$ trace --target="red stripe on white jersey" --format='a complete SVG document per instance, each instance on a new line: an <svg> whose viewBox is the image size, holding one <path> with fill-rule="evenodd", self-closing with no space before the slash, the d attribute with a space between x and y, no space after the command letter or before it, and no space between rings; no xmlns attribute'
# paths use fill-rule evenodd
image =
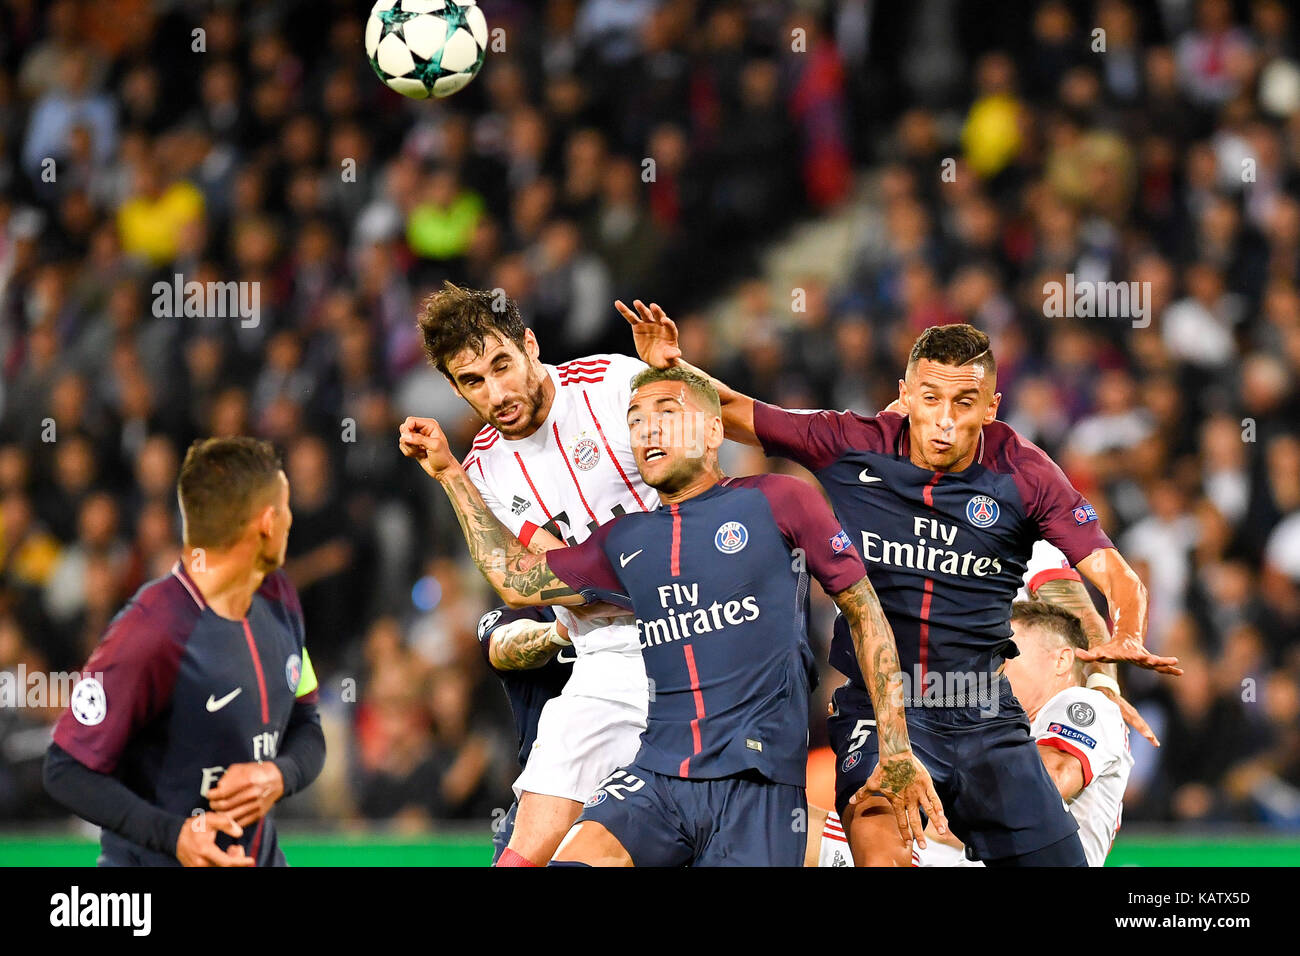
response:
<svg viewBox="0 0 1300 956"><path fill-rule="evenodd" d="M472 443L472 447L476 449L485 449L490 447L499 439L501 435L500 431L491 426L487 426L478 433Z"/></svg>
<svg viewBox="0 0 1300 956"><path fill-rule="evenodd" d="M649 511L614 454L592 405L588 392L584 389L583 394L584 399L605 449L620 476L638 504L642 511Z"/></svg>
<svg viewBox="0 0 1300 956"><path fill-rule="evenodd" d="M604 375L597 376L583 375L581 376L561 377L560 384L563 386L582 384L598 384L604 381Z"/></svg>
<svg viewBox="0 0 1300 956"><path fill-rule="evenodd" d="M549 512L531 479L519 453L515 451L514 456L525 478L528 485L539 505L545 514L548 520L553 520L551 513Z"/></svg>
<svg viewBox="0 0 1300 956"><path fill-rule="evenodd" d="M559 453L564 460L568 471L584 507L592 521L596 521L594 513L590 507L583 493L567 454L563 446L558 430L558 423L553 422L553 433Z"/></svg>

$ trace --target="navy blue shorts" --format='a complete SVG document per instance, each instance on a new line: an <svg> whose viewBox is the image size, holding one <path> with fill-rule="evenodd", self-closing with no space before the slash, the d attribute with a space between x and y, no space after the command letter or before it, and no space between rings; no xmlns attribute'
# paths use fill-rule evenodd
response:
<svg viewBox="0 0 1300 956"><path fill-rule="evenodd" d="M491 865L495 866L500 857L508 845L513 832L518 805L518 801L514 801L501 822L493 821L494 834L492 842L494 847Z"/></svg>
<svg viewBox="0 0 1300 956"><path fill-rule="evenodd" d="M1077 833L1077 825L1066 809L1030 735L1030 722L1004 679L997 708L963 707L908 707L905 713L913 751L929 772L953 833L980 859L990 860L1032 853ZM863 786L878 762L878 736L871 702L866 690L848 683L834 692L834 708L828 723L830 741L836 755L836 809L843 817L849 798Z"/></svg>
<svg viewBox="0 0 1300 956"><path fill-rule="evenodd" d="M686 779L661 774L633 764L610 775L587 800L579 820L599 822L620 842L638 867L721 866L799 866L803 865L807 836L807 806L804 788L772 782L755 773L718 779Z"/></svg>

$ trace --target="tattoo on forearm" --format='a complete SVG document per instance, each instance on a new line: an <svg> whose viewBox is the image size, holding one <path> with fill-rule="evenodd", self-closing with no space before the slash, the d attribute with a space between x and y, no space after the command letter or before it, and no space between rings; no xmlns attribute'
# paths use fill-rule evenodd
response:
<svg viewBox="0 0 1300 956"><path fill-rule="evenodd" d="M444 486L462 528L472 559L495 589L504 596L510 591L522 598L537 598L533 603L546 603L576 594L551 572L544 556L529 552L489 509L467 475L461 472L447 481Z"/></svg>
<svg viewBox="0 0 1300 956"><path fill-rule="evenodd" d="M858 662L864 676L876 715L881 761L885 766L886 787L891 790L905 788L915 775L915 769L910 760L888 763L891 756L911 749L904 714L904 682L893 633L875 592L867 578L863 577L858 583L833 597L849 623Z"/></svg>
<svg viewBox="0 0 1300 956"><path fill-rule="evenodd" d="M495 633L491 639L490 654L492 665L500 670L526 670L544 666L558 651L560 647L551 640L551 627L547 624L538 624L533 627L520 629L507 638Z"/></svg>

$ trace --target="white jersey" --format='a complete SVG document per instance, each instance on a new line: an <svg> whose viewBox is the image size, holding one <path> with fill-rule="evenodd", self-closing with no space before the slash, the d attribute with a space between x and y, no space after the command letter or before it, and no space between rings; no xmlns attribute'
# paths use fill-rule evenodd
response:
<svg viewBox="0 0 1300 956"><path fill-rule="evenodd" d="M1075 756L1082 767L1084 787L1074 800L1063 803L1078 824L1081 843L1089 866L1103 866L1121 822L1123 797L1133 763L1129 750L1128 731L1117 705L1099 691L1073 686L1054 695L1037 714L1031 724L1031 734L1039 747L1050 746ZM924 851L913 844L913 863L918 866L935 867L983 865L965 859L962 852L932 840Z"/></svg>
<svg viewBox="0 0 1300 956"><path fill-rule="evenodd" d="M1034 545L1022 581L1022 585L1014 600L1021 601L1034 600L1033 595L1039 586L1048 581L1063 578L1074 580L1082 580L1078 572L1073 569L1064 554L1057 548L1045 539L1038 539Z"/></svg>
<svg viewBox="0 0 1300 956"><path fill-rule="evenodd" d="M547 418L535 432L525 438L510 440L489 424L478 433L463 466L493 513L524 543L541 527L571 546L582 542L600 525L621 514L655 509L659 503L657 493L643 482L635 463L626 422L631 378L648 366L636 359L613 354L596 355L555 366L544 366L555 388L555 399ZM580 620L566 608L555 607L556 616L568 628L577 659L563 693L646 705L647 680L636 628L631 618Z"/></svg>
<svg viewBox="0 0 1300 956"><path fill-rule="evenodd" d="M1122 803L1133 761L1129 748L1128 731L1118 706L1100 691L1074 686L1061 691L1047 702L1032 721L1031 733L1040 747L1051 746L1076 756L1082 766L1084 787L1066 806L1079 825L1079 834L1089 866L1102 866L1121 823Z"/></svg>

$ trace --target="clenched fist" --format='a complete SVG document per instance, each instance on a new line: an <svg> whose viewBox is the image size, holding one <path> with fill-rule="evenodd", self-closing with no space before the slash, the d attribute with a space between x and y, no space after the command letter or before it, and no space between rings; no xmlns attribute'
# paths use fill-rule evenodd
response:
<svg viewBox="0 0 1300 956"><path fill-rule="evenodd" d="M416 460L431 477L440 480L459 468L459 464L451 452L446 437L437 421L431 418L407 417L399 429L399 447L405 456Z"/></svg>

